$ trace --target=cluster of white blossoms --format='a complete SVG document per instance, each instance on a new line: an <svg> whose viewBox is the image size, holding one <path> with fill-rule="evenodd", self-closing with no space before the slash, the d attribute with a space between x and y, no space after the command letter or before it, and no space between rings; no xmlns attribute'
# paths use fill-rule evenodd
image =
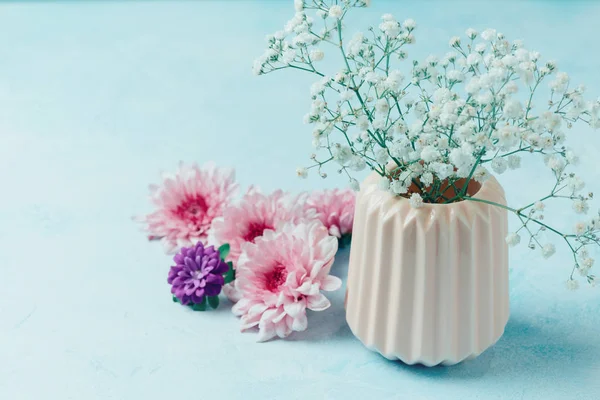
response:
<svg viewBox="0 0 600 400"><path fill-rule="evenodd" d="M572 287L576 271L593 284L597 277L588 273L593 263L585 247L591 244L599 244L599 218L577 223L572 234L562 234L546 224L543 217L543 202L552 199L571 201L574 213L587 214L592 194L581 195L584 184L579 177L567 171L579 158L565 146L565 131L581 120L594 128L600 128L600 102L584 100L584 86L573 86L568 75L558 71L554 61L542 62L540 53L526 49L520 40L510 41L501 33L489 28L480 33L470 27L463 37L455 36L449 40L450 51L442 57L430 56L423 60L407 61L407 47L415 42L416 22L410 19L401 22L389 14L383 15L378 26L369 28L367 32L344 37L344 18L351 8L368 6L365 0L295 0L295 16L281 30L267 37L268 49L255 61L254 72L260 74L290 68L315 74L319 78L310 88L312 103L304 121L313 126L313 146L321 156L311 155L312 165L297 170L298 176L305 178L312 168L325 178L324 165L334 163L339 173L347 175L351 186L358 190L360 184L351 174L365 170L374 171L381 176L379 188L408 199L415 209L429 203L450 203L463 200L488 202L471 196L467 191L471 180L482 184L493 174L501 174L521 167L521 155L540 156L556 181L549 195L524 207L514 208L496 204L514 213L522 223L521 229L505 238L511 246L521 242L520 233L529 235L529 248L540 250L543 257L548 258L555 253L555 245L541 240L541 232L552 231L567 243L573 252L575 263L567 286ZM338 59L342 67L338 70L327 71L320 61L329 57ZM326 46L334 51L325 53Z"/></svg>

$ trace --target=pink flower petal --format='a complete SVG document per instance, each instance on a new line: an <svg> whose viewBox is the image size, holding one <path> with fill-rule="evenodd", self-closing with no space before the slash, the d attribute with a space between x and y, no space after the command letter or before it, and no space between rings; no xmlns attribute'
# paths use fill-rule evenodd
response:
<svg viewBox="0 0 600 400"><path fill-rule="evenodd" d="M302 313L293 319L292 330L297 331L303 331L307 329L308 321L307 323L307 318L305 313Z"/></svg>
<svg viewBox="0 0 600 400"><path fill-rule="evenodd" d="M342 282L340 278L334 276L328 275L323 281L321 285L321 290L328 291L334 291L340 288L342 284Z"/></svg>
<svg viewBox="0 0 600 400"><path fill-rule="evenodd" d="M312 296L307 298L307 307L310 309L314 311L322 311L330 307L331 303L330 302L323 294L319 293L318 295Z"/></svg>
<svg viewBox="0 0 600 400"><path fill-rule="evenodd" d="M296 301L298 302L293 302L288 304L284 306L284 309L287 314L293 318L297 317L299 314L304 312L306 307L306 303L303 301Z"/></svg>

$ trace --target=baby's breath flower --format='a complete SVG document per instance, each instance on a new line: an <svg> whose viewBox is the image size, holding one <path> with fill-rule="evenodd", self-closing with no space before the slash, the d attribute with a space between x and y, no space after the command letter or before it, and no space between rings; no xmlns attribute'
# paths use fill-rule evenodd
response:
<svg viewBox="0 0 600 400"><path fill-rule="evenodd" d="M472 28L468 28L465 33L468 38L472 40L476 38L478 34L478 32Z"/></svg>
<svg viewBox="0 0 600 400"><path fill-rule="evenodd" d="M578 281L571 279L570 279L566 281L566 288L570 290L576 290L579 288L579 284Z"/></svg>
<svg viewBox="0 0 600 400"><path fill-rule="evenodd" d="M495 39L496 37L496 30L494 29L490 29L488 28L481 33L481 38L486 41L490 41Z"/></svg>
<svg viewBox="0 0 600 400"><path fill-rule="evenodd" d="M390 182L388 178L386 177L381 177L379 180L378 185L379 189L383 191L388 191L390 187Z"/></svg>
<svg viewBox="0 0 600 400"><path fill-rule="evenodd" d="M420 194L418 193L412 193L410 198L409 201L411 207L415 208L419 208L423 206L423 200Z"/></svg>
<svg viewBox="0 0 600 400"><path fill-rule="evenodd" d="M506 242L509 246L513 247L519 244L521 239L521 238L518 234L513 232L514 233L509 233L506 237Z"/></svg>
<svg viewBox="0 0 600 400"><path fill-rule="evenodd" d="M338 19L343 15L343 10L341 6L337 5L332 5L329 9L328 14L330 17Z"/></svg>
<svg viewBox="0 0 600 400"><path fill-rule="evenodd" d="M321 61L324 57L324 52L319 49L315 49L311 51L310 56L311 60L314 61Z"/></svg>
<svg viewBox="0 0 600 400"><path fill-rule="evenodd" d="M557 70L555 62L543 60L539 52L526 48L521 41L508 41L503 34L488 28L480 34L472 28L465 31L467 44L456 36L448 41L453 51L441 57L433 55L422 61L415 60L408 64L404 61L408 56L405 45L414 43L416 23L409 19L401 23L391 14L383 14L377 31L373 28L369 34L357 33L345 42L337 43L337 36L348 37L343 24L337 22L354 8L366 5L369 1L356 0L330 3L315 2L316 8L304 1L294 0L296 13L283 29L267 37L267 50L254 62L253 73L262 74L288 68L316 74L320 79L311 86L312 102L304 120L313 127L313 147L325 153L324 162L319 162L316 155L311 158L320 176L325 176L325 163L334 162L339 173L351 174L368 168L381 174L380 189L408 199L413 207L428 203L475 200L459 191L458 196L444 197L443 188L453 184L464 185L460 179L482 183L492 175L520 168L522 155L541 155L549 170L542 171L555 180L549 195L540 197L545 201L565 202L569 198L575 213L586 214L593 194L581 195L585 183L569 170L578 162L578 154L565 145L568 130L581 120L593 128L600 128L600 101L585 99L585 87L572 85L568 74ZM540 232L555 233L568 243L576 259L578 272L591 284L596 282L585 246L596 244L600 233L600 214L585 222L572 223L576 235L564 235L545 221L544 204L540 200L522 208L508 207L521 217L522 227L506 237L506 243L513 245L520 242L519 232L528 234L530 246L538 248ZM344 60L330 79L319 70L326 46L331 45ZM399 175L388 172L384 168L392 160L402 167ZM539 245L545 259L555 252L554 244ZM540 91L545 91L550 98L537 107L532 101L541 97ZM413 179L421 183L421 191L408 194ZM349 175L349 183L355 190L359 189L358 181ZM306 177L307 169L298 168L299 177Z"/></svg>
<svg viewBox="0 0 600 400"><path fill-rule="evenodd" d="M585 214L588 212L589 208L587 201L581 199L577 199L573 201L572 206L573 209L576 213L581 214Z"/></svg>
<svg viewBox="0 0 600 400"><path fill-rule="evenodd" d="M403 23L402 25L405 29L410 30L414 30L416 27L416 22L412 19L406 19Z"/></svg>
<svg viewBox="0 0 600 400"><path fill-rule="evenodd" d="M508 166L508 163L506 159L501 157L497 157L492 160L491 165L493 171L499 174L501 174L505 172Z"/></svg>
<svg viewBox="0 0 600 400"><path fill-rule="evenodd" d="M579 236L583 235L587 230L587 224L584 222L578 222L575 224L574 231L575 229L575 234Z"/></svg>
<svg viewBox="0 0 600 400"><path fill-rule="evenodd" d="M512 169L517 169L520 167L521 163L521 157L517 155L511 155L507 157L508 165L509 168Z"/></svg>
<svg viewBox="0 0 600 400"><path fill-rule="evenodd" d="M554 245L550 243L545 245L542 248L542 255L545 259L549 258L553 255L554 255L556 250Z"/></svg>
<svg viewBox="0 0 600 400"><path fill-rule="evenodd" d="M308 173L307 174L307 169L302 167L300 167L296 169L296 173L298 177L304 179L307 177Z"/></svg>

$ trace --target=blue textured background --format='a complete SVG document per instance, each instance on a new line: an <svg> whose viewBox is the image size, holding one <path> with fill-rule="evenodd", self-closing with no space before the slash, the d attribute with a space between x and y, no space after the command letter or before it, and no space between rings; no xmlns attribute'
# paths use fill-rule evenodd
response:
<svg viewBox="0 0 600 400"><path fill-rule="evenodd" d="M343 290L332 295L332 308L309 316L309 330L285 340L256 345L254 333L239 334L237 320L225 306L211 313L196 314L171 303L165 279L170 260L156 243L148 243L129 217L149 211L146 184L157 181L159 170L173 170L179 161L211 161L237 168L240 183L297 190L346 184L342 178L297 180L293 170L309 159L311 132L301 121L309 106L308 85L313 78L286 73L257 78L249 72L253 59L263 51L265 34L278 30L293 13L291 2L80 2L0 3L0 398L5 399L294 399L600 399L600 290L587 287L568 293L563 286L572 262L562 246L550 263L523 247L511 251L511 319L500 342L477 359L452 367L412 367L389 361L365 349L351 334L344 320ZM374 6L354 17L375 24L383 12L392 12L401 20L412 16L419 24L413 56L447 52L447 39L471 26L480 30L491 26L553 58L579 82L586 82L590 93L600 94L599 3L591 1L387 2L373 0ZM500 177L513 204L519 205L543 191L549 181L538 159L526 163L530 170ZM569 132L571 145L582 152L582 168L591 187L600 185L598 134L580 127ZM345 277L348 253L341 252L332 273ZM559 225L569 205L554 209Z"/></svg>

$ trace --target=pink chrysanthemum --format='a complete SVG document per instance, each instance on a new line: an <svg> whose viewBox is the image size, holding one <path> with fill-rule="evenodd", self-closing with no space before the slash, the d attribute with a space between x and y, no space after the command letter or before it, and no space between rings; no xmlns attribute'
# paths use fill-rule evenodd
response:
<svg viewBox="0 0 600 400"><path fill-rule="evenodd" d="M306 213L302 205L304 194L293 196L281 190L277 190L269 195L264 194L254 188L250 188L239 204L228 206L224 212L223 217L214 220L212 228L212 235L211 242L217 244L227 243L231 247L227 260L233 263L235 269L239 258L246 244L253 243L267 231L275 231L287 223L297 223L311 215ZM237 302L241 296L236 287L236 281L224 286L223 293L233 302Z"/></svg>
<svg viewBox="0 0 600 400"><path fill-rule="evenodd" d="M329 230L329 234L338 238L352 233L355 205L355 192L349 189L341 190L337 188L332 190L318 191L313 192L308 198L305 207L306 210L316 212L319 219Z"/></svg>
<svg viewBox="0 0 600 400"><path fill-rule="evenodd" d="M337 249L337 239L329 235L326 228L318 221L294 225L290 224L283 227L280 232L267 231L253 243L246 245L243 253L239 260L236 275L237 287L242 297L233 308L233 313L241 317L242 331L257 326L259 330L258 341L265 341L277 336L285 338L293 331L304 331L307 327L306 308L316 311L324 310L330 306L330 301L320 292L336 290L341 286L341 279L328 275Z"/></svg>
<svg viewBox="0 0 600 400"><path fill-rule="evenodd" d="M234 171L229 169L220 169L208 164L200 168L196 165L187 166L181 163L178 170L174 175L164 175L162 185L150 185L151 201L157 207L156 211L140 219L145 225L150 239L158 239L162 240L166 252L171 253L184 246L192 246L199 241L206 241L213 219L222 216L224 210L237 188Z"/></svg>
<svg viewBox="0 0 600 400"><path fill-rule="evenodd" d="M223 217L216 219L213 223L213 237L211 241L218 244L226 243L230 245L230 250L227 260L233 262L235 268L245 243L254 243L257 238L262 236L266 230L276 230L284 224L289 223L297 223L306 217L300 196L293 196L281 190L277 190L268 196L251 187L239 204L228 206L224 212Z"/></svg>

